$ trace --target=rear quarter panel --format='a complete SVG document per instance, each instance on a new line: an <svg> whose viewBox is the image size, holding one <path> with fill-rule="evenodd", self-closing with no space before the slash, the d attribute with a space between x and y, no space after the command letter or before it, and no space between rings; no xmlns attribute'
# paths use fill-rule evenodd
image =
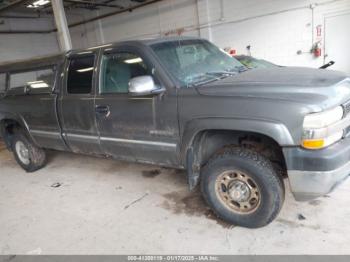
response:
<svg viewBox="0 0 350 262"><path fill-rule="evenodd" d="M0 121L6 119L11 119L16 121L26 130L37 145L41 147L60 150L65 150L65 145L61 137L56 111L56 94L43 94L27 95L23 94L19 95L12 95L7 95L0 100Z"/></svg>

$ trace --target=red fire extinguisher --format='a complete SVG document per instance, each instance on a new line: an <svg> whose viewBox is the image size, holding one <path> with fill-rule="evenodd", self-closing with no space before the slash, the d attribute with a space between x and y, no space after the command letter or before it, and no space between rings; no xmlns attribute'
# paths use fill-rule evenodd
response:
<svg viewBox="0 0 350 262"><path fill-rule="evenodd" d="M319 42L317 42L313 47L311 51L316 58L321 56L322 55L322 51L321 46Z"/></svg>

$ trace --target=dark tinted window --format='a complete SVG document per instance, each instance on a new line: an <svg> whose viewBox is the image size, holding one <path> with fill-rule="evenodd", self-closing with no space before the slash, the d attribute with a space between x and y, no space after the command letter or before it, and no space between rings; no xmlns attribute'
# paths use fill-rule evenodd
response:
<svg viewBox="0 0 350 262"><path fill-rule="evenodd" d="M27 86L31 88L32 89L49 89L53 87L54 79L54 71L51 67L50 69L43 69L32 71L17 73L11 73L10 76L10 89L19 88L21 88Z"/></svg>
<svg viewBox="0 0 350 262"><path fill-rule="evenodd" d="M141 57L133 53L125 52L104 55L102 62L101 88L100 93L128 93L129 82L132 78L140 76L149 75L150 73L145 63Z"/></svg>
<svg viewBox="0 0 350 262"><path fill-rule="evenodd" d="M90 55L92 56L87 56L75 58L70 59L68 75L67 84L67 92L71 94L87 94L91 93L92 86L92 82L94 67L94 55Z"/></svg>

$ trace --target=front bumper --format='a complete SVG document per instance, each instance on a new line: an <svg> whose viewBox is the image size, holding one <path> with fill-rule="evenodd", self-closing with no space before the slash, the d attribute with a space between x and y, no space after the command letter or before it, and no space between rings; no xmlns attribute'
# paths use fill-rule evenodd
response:
<svg viewBox="0 0 350 262"><path fill-rule="evenodd" d="M328 194L338 185L347 178L349 177L350 171L350 138L346 138L331 146L321 150L307 150L300 147L287 147L282 149L285 157L291 189L292 192L296 200L301 201L306 201Z"/></svg>

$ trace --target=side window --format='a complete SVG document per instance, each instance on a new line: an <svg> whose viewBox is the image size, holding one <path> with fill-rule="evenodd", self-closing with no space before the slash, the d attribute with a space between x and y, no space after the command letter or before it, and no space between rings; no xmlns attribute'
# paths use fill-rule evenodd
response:
<svg viewBox="0 0 350 262"><path fill-rule="evenodd" d="M128 93L128 88L130 79L135 77L147 75L151 74L142 58L134 53L126 52L119 52L121 53L108 54L104 55L102 61L100 92L101 94L110 93Z"/></svg>
<svg viewBox="0 0 350 262"><path fill-rule="evenodd" d="M6 89L6 74L4 73L0 73L0 93L4 93Z"/></svg>
<svg viewBox="0 0 350 262"><path fill-rule="evenodd" d="M54 69L50 68L52 69L44 69L32 71L17 73L11 73L10 78L10 89L21 88L27 86L31 88L32 89L49 89L53 87L54 81Z"/></svg>
<svg viewBox="0 0 350 262"><path fill-rule="evenodd" d="M90 56L78 57L69 59L69 65L67 83L67 92L70 94L90 94L92 89L92 82L93 76L95 55L88 55Z"/></svg>

